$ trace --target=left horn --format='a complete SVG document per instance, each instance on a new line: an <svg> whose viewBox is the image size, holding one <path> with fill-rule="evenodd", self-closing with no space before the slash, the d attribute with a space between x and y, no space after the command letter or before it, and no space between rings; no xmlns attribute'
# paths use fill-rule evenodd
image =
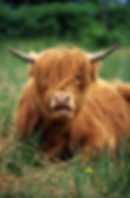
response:
<svg viewBox="0 0 130 198"><path fill-rule="evenodd" d="M35 58L33 56L22 53L13 49L9 49L9 52L13 55L27 62L33 63L35 60Z"/></svg>
<svg viewBox="0 0 130 198"><path fill-rule="evenodd" d="M113 52L118 48L119 48L119 45L115 45L107 49L100 52L94 53L90 55L90 60L93 62L99 61L100 60L111 54Z"/></svg>

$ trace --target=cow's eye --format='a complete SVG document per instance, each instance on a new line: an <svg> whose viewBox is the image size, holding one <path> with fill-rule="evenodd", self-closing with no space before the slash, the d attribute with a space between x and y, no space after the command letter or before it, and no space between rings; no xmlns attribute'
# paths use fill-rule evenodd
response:
<svg viewBox="0 0 130 198"><path fill-rule="evenodd" d="M83 77L79 74L78 73L75 77L76 80L80 81L82 78Z"/></svg>
<svg viewBox="0 0 130 198"><path fill-rule="evenodd" d="M79 74L75 76L75 83L80 90L82 90L84 87L84 80L82 75L80 74Z"/></svg>

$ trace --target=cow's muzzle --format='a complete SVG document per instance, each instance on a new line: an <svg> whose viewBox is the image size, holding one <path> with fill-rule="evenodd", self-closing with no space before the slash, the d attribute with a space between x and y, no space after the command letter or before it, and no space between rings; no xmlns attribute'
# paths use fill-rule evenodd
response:
<svg viewBox="0 0 130 198"><path fill-rule="evenodd" d="M75 108L75 104L74 97L72 96L73 95L67 92L63 92L59 91L60 92L55 92L51 99L50 103L50 107L53 112L54 112L56 116L70 116L74 110Z"/></svg>

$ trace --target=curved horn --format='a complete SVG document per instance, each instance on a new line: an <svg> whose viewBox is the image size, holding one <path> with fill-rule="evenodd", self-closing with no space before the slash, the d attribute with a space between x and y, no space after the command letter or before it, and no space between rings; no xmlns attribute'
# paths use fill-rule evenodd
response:
<svg viewBox="0 0 130 198"><path fill-rule="evenodd" d="M13 49L9 49L9 52L13 55L25 61L32 63L35 61L35 58L30 55L25 54L17 51Z"/></svg>
<svg viewBox="0 0 130 198"><path fill-rule="evenodd" d="M115 45L105 50L95 53L91 54L90 56L90 60L93 62L100 60L104 58L110 54L114 51L119 47L119 45Z"/></svg>

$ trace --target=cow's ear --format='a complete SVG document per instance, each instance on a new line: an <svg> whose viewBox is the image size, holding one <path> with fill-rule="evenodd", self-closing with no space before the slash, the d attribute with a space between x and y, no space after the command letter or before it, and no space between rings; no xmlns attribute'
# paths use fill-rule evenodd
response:
<svg viewBox="0 0 130 198"><path fill-rule="evenodd" d="M98 52L90 54L88 56L92 64L93 63L94 63L101 60L112 53L113 52L119 47L119 45L115 45L105 50Z"/></svg>
<svg viewBox="0 0 130 198"><path fill-rule="evenodd" d="M32 52L28 54L23 53L15 50L13 49L9 49L9 52L14 56L18 57L20 59L30 63L34 63L35 62L37 58L37 54L33 52Z"/></svg>
<svg viewBox="0 0 130 198"><path fill-rule="evenodd" d="M90 72L91 80L94 81L98 78L97 77L100 65L101 65L101 62L97 61L98 62L92 62L90 68Z"/></svg>

